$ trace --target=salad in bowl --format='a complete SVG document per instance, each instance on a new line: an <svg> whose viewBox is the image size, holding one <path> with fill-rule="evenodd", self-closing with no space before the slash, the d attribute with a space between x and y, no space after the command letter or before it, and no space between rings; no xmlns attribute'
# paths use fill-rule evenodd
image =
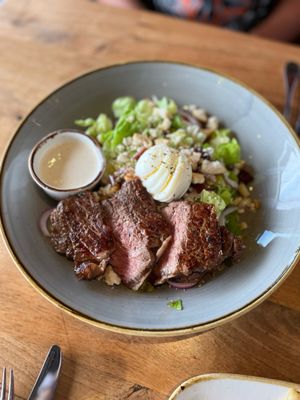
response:
<svg viewBox="0 0 300 400"><path fill-rule="evenodd" d="M208 278L233 262L239 261L243 247L242 232L248 227L242 217L247 210L254 211L259 207L259 202L251 197L253 173L251 169L241 158L240 144L231 131L222 125L214 115L210 115L203 109L195 105L178 106L173 99L165 97L159 99L155 97L138 100L129 96L116 98L112 104L113 119L101 112L96 118L77 119L75 123L101 144L106 160L106 166L99 189L63 199L50 214L49 236L55 250L73 260L75 273L79 279L102 279L109 285L123 284L132 290L153 290L153 286L168 283L171 287L187 289L203 283Z"/></svg>

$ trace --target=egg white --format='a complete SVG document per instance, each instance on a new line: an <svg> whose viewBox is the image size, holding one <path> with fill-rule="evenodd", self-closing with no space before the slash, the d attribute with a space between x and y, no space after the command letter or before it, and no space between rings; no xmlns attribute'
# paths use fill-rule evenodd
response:
<svg viewBox="0 0 300 400"><path fill-rule="evenodd" d="M136 175L140 177L144 186L154 199L161 202L169 202L181 198L188 189L191 183L192 177L192 170L190 162L187 157L178 151L163 144L153 146L144 152L137 162L135 170Z"/></svg>

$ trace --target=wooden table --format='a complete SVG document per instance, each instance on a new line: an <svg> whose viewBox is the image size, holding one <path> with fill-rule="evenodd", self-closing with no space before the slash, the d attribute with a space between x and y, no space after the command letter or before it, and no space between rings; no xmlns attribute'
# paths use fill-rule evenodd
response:
<svg viewBox="0 0 300 400"><path fill-rule="evenodd" d="M39 295L20 275L1 240L0 249L0 363L15 369L17 399L26 399L49 345L56 343L63 347L64 363L57 399L88 400L103 399L164 400L176 384L192 375L211 372L225 372L247 374L300 382L300 269L296 268L277 292L267 301L253 311L235 321L213 331L191 338L180 340L168 339L160 340L129 337L109 333L87 325L62 312ZM281 110L283 103L282 69L285 62L291 59L300 62L300 48L263 40L210 27L180 21L155 14L120 10L104 7L92 0L52 0L48 2L36 0L5 0L0 7L0 103L1 133L0 152L2 153L19 122L37 102L62 83L91 69L122 61L144 59L160 59L175 60L207 66L229 74L251 85Z"/></svg>

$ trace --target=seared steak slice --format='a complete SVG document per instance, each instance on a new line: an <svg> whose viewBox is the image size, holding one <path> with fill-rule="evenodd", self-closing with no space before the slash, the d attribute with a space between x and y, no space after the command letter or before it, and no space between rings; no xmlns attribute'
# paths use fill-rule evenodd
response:
<svg viewBox="0 0 300 400"><path fill-rule="evenodd" d="M130 288L136 290L141 286L151 271L156 259L156 254L170 234L170 229L168 223L158 210L152 197L149 195L139 179L134 179L124 183L119 191L112 198L102 202L103 207L106 209L107 221L111 221L110 222L115 240L115 249L111 256L110 263L125 285Z"/></svg>
<svg viewBox="0 0 300 400"><path fill-rule="evenodd" d="M168 248L159 261L153 272L155 284L160 284L173 277L187 276L195 272L200 272L211 271L222 263L224 259L233 255L233 243L234 239L233 235L229 233L227 229L219 226L214 207L212 205L200 203L194 203L187 201L177 201L170 204L163 210L163 214L173 227L173 238L170 243Z"/></svg>
<svg viewBox="0 0 300 400"><path fill-rule="evenodd" d="M73 257L73 248L70 237L70 231L67 213L65 210L66 200L65 203L61 202L57 206L52 212L50 216L50 237L52 245L57 253L63 254L72 259Z"/></svg>
<svg viewBox="0 0 300 400"><path fill-rule="evenodd" d="M86 192L79 195L68 198L60 202L50 216L51 227L50 229L52 245L57 252L61 253L74 260L75 266L74 270L77 276L81 279L93 279L100 276L104 273L111 252L114 246L113 236L110 227L104 222L104 214L100 203L98 203L91 192Z"/></svg>
<svg viewBox="0 0 300 400"><path fill-rule="evenodd" d="M242 251L245 247L241 239L233 235L228 229L223 226L219 229L221 229L222 245L223 256L224 260L229 258L233 261L235 262L239 262Z"/></svg>

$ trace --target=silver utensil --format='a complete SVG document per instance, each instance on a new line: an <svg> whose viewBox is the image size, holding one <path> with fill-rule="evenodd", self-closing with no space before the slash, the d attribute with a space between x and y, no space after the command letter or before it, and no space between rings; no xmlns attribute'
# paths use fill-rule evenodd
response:
<svg viewBox="0 0 300 400"><path fill-rule="evenodd" d="M60 347L54 344L50 349L47 355L41 370L30 394L27 400L54 400L55 392L60 372L62 360L62 353Z"/></svg>
<svg viewBox="0 0 300 400"><path fill-rule="evenodd" d="M13 371L14 370L10 369L9 376L9 381L7 399L6 396L6 369L4 366L2 373L1 389L0 396L0 400L6 400L4 399L10 400L14 400L14 376Z"/></svg>
<svg viewBox="0 0 300 400"><path fill-rule="evenodd" d="M298 64L294 62L287 62L284 68L284 79L285 87L286 101L284 107L283 114L287 120L289 120L291 116L291 105L300 76L300 68ZM299 119L299 125L300 123L300 117Z"/></svg>

